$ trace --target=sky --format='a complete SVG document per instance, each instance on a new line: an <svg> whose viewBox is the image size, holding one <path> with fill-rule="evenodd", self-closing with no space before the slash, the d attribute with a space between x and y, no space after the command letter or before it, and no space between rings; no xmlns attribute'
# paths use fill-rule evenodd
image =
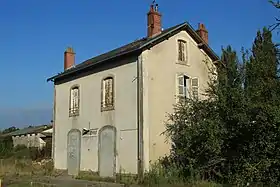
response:
<svg viewBox="0 0 280 187"><path fill-rule="evenodd" d="M1 88L0 101L0 129L8 127L13 125L19 127L49 123L52 115L53 95L53 84L45 80L51 76L63 71L63 52L69 46L73 47L76 53L76 64L87 59L135 40L146 36L147 14L152 0L112 0L102 1L86 0L80 1L52 0L48 1L38 0L0 0L0 62L1 66L0 81ZM236 0L232 1L218 0L206 0L202 1L192 0L157 0L162 17L163 29L187 21L196 29L199 23L204 23L209 31L209 43L215 52L220 56L221 47L230 45L239 52L242 46L249 49L258 29L273 24L276 16L280 14L267 0ZM279 42L280 34L275 33L274 40Z"/></svg>

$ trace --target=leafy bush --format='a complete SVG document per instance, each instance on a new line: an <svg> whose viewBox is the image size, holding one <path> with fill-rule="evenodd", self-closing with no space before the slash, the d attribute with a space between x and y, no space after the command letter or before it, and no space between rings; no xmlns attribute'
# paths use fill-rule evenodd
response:
<svg viewBox="0 0 280 187"><path fill-rule="evenodd" d="M172 140L172 147L171 154L162 161L162 165L167 169L171 166L175 165L181 176L187 180L196 180L198 179L216 181L220 183L227 183L243 185L249 183L258 182L265 183L280 183L280 83L278 69L279 63L277 46L272 42L272 34L265 27L262 32L258 32L252 48L252 53L243 53L243 63L239 62L236 52L229 47L223 49L223 53L221 57L221 62L213 73L217 73L217 79L212 79L209 83L209 88L205 100L199 100L187 99L174 107L174 113L169 116L169 120L166 125L166 130L165 134Z"/></svg>

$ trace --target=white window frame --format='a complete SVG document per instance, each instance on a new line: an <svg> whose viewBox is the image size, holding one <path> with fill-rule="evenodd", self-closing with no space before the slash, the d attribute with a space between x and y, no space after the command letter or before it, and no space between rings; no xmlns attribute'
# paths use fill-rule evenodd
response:
<svg viewBox="0 0 280 187"><path fill-rule="evenodd" d="M79 115L80 107L80 86L76 85L74 86L72 86L70 90L69 107L69 115L70 117L74 116L78 116ZM77 95L75 96L74 94L76 93Z"/></svg>
<svg viewBox="0 0 280 187"><path fill-rule="evenodd" d="M190 80L191 84L192 96L193 99L198 100L199 98L199 78L197 77L192 77ZM197 79L195 80L197 80L197 85L193 85L193 80ZM197 95L195 97L194 91L195 93L195 89L197 91Z"/></svg>
<svg viewBox="0 0 280 187"><path fill-rule="evenodd" d="M180 73L176 75L176 91L177 89L176 94L177 102L179 102L181 98L189 98L189 94L190 84L190 77L188 75ZM184 79L183 80L183 81L184 82L180 83L180 78ZM182 88L183 92L184 93L180 93L180 88Z"/></svg>

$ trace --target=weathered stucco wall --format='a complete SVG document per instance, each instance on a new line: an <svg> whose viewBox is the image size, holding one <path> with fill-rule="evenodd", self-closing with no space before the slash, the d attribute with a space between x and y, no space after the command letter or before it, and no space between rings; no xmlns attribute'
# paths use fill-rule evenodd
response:
<svg viewBox="0 0 280 187"><path fill-rule="evenodd" d="M213 64L209 57L201 50L197 47L197 43L191 38L187 32L181 30L181 32L173 36L148 50L147 50L142 53L144 77L144 134L146 142L145 147L145 167L148 168L148 161L154 161L159 158L159 157L169 153L170 148L170 144L165 143L166 137L160 134L165 131L165 123L167 119L167 114L173 112L173 106L176 102L177 78L177 74L183 73L190 77L190 78L195 77L199 78L199 96L202 100L205 97L200 94L204 92L207 87L207 83L209 79L209 67L213 67ZM183 65L178 63L178 53L177 40L182 39L187 42L188 65Z"/></svg>
<svg viewBox="0 0 280 187"><path fill-rule="evenodd" d="M43 135L39 133L40 134L29 134L25 135L15 136L12 137L13 141L13 146L15 147L19 145L25 145L27 147L34 147L43 148L46 144L46 142L40 138L45 136Z"/></svg>
<svg viewBox="0 0 280 187"><path fill-rule="evenodd" d="M87 170L98 171L98 130L104 126L109 125L115 126L117 130L116 151L117 151L116 166L116 172L119 172L121 168L126 172L137 173L137 97L137 82L136 78L137 74L136 58L129 58L119 62L110 62L116 64L120 63L122 65L111 68L96 72L87 76L81 77L71 81L56 85L55 124L55 145L54 152L55 168L60 169L67 169L67 133L72 129L79 129L81 132L83 128L92 129L97 129L97 136L82 136L81 145L81 170ZM115 109L111 111L107 111L101 112L101 87L102 79L103 79L110 75L114 76L114 91ZM69 117L69 100L70 88L74 85L78 85L80 89L80 109L79 116L75 117Z"/></svg>

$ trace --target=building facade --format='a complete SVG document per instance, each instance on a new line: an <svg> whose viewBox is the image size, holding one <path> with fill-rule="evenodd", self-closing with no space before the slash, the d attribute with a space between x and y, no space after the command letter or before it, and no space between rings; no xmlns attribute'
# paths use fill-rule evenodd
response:
<svg viewBox="0 0 280 187"><path fill-rule="evenodd" d="M164 30L161 26L161 16L156 5L152 5L148 14L147 37L135 41L112 51L90 59L82 63L75 65L75 54L72 48L68 48L64 54L64 72L47 79L54 82L54 108L53 153L55 168L60 169L67 169L69 174L77 175L80 170L89 170L98 172L102 176L113 176L118 172L136 174L150 169L150 161L156 161L159 157L169 153L170 144L165 141L165 137L161 135L164 131L168 113L172 113L174 104L182 98L191 97L202 99L209 80L209 71L219 59L208 45L208 32L203 24L199 24L199 28L195 30L186 22Z"/></svg>

